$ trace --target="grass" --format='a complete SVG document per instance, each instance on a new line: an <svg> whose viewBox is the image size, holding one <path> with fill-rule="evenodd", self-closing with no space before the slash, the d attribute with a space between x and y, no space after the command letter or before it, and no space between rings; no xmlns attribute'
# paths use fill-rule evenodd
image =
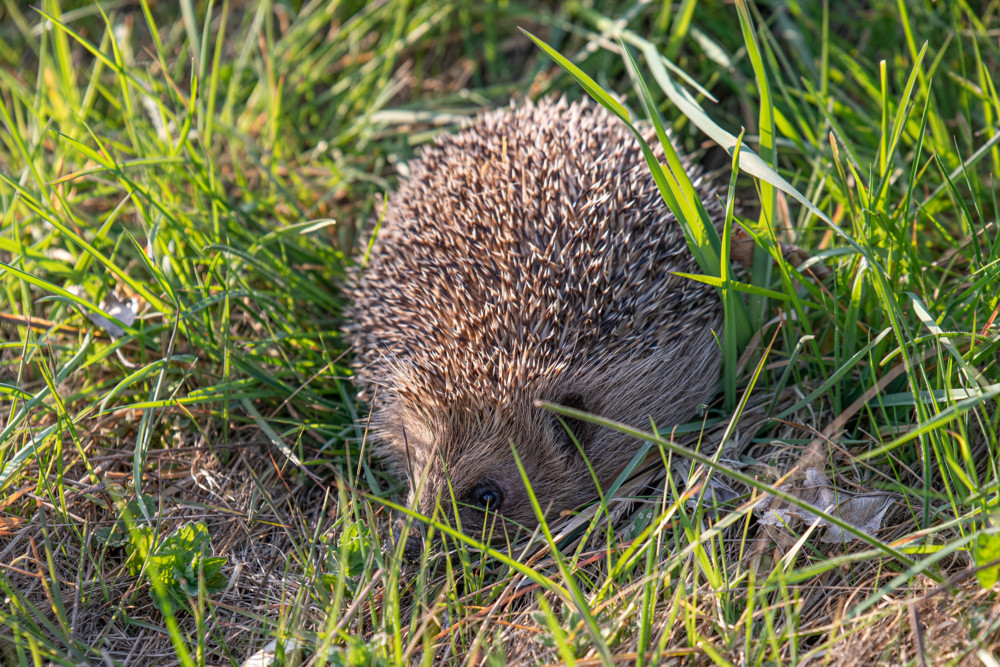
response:
<svg viewBox="0 0 1000 667"><path fill-rule="evenodd" d="M268 646L273 664L516 664L856 662L994 664L1000 659L998 372L1000 113L1000 6L879 0L855 11L837 3L551 3L543 9L508 2L244 3L39 3L35 9L7 0L0 7L0 657L4 664L239 664ZM705 420L668 438L646 434L653 460L608 499L511 554L483 553L452 532L452 559L426 556L414 567L382 540L400 482L384 475L359 426L367 408L354 400L341 324L341 285L403 163L436 134L513 97L586 93L517 27L537 35L641 119L649 103L672 128L680 150L718 169L741 226L759 245L752 269L715 278L746 335L725 337L727 370ZM842 494L828 515L807 509L802 479L817 472ZM873 503L883 510L871 528L824 541L846 517L872 516ZM704 119L744 142L728 153L707 146ZM778 481L781 514L754 510ZM801 205L766 171L772 167L815 208ZM121 327L115 336L91 322L99 310ZM808 262L784 256L776 243L801 247ZM670 85L688 90L688 107L669 100Z"/></svg>

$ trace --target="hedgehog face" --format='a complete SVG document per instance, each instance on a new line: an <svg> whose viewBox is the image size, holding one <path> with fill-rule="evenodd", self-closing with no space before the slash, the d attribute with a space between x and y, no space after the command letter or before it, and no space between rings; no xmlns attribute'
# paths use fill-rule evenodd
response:
<svg viewBox="0 0 1000 667"><path fill-rule="evenodd" d="M480 409L476 411L433 411L427 415L405 410L397 414L398 432L385 435L396 463L405 465L399 455L409 451L410 506L426 516L437 516L484 542L503 543L514 541L537 526L538 518L524 482L527 476L547 520L551 520L595 496L595 489L581 450L586 447L589 426L583 422L561 419L553 413L533 406ZM565 394L548 400L579 409L587 408L578 394ZM524 476L517 464L518 457L524 470Z"/></svg>

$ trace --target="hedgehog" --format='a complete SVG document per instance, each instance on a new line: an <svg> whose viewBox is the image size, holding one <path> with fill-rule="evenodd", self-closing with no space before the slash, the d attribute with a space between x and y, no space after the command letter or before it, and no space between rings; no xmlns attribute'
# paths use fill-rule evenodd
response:
<svg viewBox="0 0 1000 667"><path fill-rule="evenodd" d="M639 428L668 428L688 421L713 394L720 364L721 303L715 288L674 274L699 272L679 224L662 199L635 137L627 127L597 104L562 100L523 103L484 114L458 133L442 135L422 150L389 198L366 264L354 284L347 331L355 345L354 375L372 409L367 426L390 470L409 482L409 505L429 517L438 506L464 532L486 541L510 540L518 529L531 531L539 522L524 482L525 475L547 521L598 499L598 490L611 484L643 444L633 437L580 420L566 420L540 406L541 401L559 404ZM721 228L725 214L713 187L697 167L685 165L715 227ZM642 129L660 161L665 158L652 129ZM411 534L403 551L419 554L424 546Z"/></svg>

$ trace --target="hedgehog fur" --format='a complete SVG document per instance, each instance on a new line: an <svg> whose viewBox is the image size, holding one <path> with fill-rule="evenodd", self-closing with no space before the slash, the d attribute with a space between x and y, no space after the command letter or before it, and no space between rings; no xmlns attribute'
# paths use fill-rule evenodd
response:
<svg viewBox="0 0 1000 667"><path fill-rule="evenodd" d="M721 303L714 289L671 272L698 272L678 222L663 202L634 136L622 123L594 103L557 101L530 103L484 114L462 131L441 136L422 152L387 203L384 219L354 290L348 328L356 348L355 374L373 408L370 427L389 466L410 482L410 503L429 516L439 500L467 531L494 538L538 524L511 448L515 449L541 506L549 518L595 499L598 495L587 460L603 489L610 485L642 443L617 432L570 419L572 436L553 413L537 406L538 400L567 405L645 429L653 419L661 430L686 422L710 396L718 377ZM720 228L725 214L711 185L694 172L696 188L713 222ZM663 160L654 132L646 138Z"/></svg>

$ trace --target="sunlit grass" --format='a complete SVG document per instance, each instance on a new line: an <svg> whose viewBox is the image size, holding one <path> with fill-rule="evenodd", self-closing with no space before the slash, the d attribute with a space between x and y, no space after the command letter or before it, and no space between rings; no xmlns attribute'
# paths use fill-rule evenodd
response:
<svg viewBox="0 0 1000 667"><path fill-rule="evenodd" d="M238 664L267 647L276 664L307 656L316 664L493 664L693 661L756 664L812 659L935 662L1000 656L996 571L1000 482L998 335L1000 126L998 8L953 3L875 2L859 15L836 3L782 7L686 2L664 5L567 4L544 11L506 3L217 3L65 5L49 0L30 10L10 1L0 8L0 652L3 663ZM686 220L707 281L720 287L727 304L724 377L702 423L644 428L650 455L598 504L509 548L486 549L436 517L418 518L443 544L407 566L386 528L402 484L384 474L361 427L368 406L355 401L342 329L343 287L403 163L425 142L480 110L528 95L583 95L578 78L633 122L663 121L678 150L714 170L733 218L759 245L750 269L729 270L729 238L712 240L673 158L661 170L663 191ZM845 523L835 510L814 513L824 524L763 525L755 507L777 483L813 467L844 493L897 494L878 532L840 526L859 540L823 543L825 526ZM125 331L113 337L91 321L100 314ZM133 322L108 296L137 303ZM516 30L519 25L552 47L548 54ZM783 486L793 511L808 508Z"/></svg>

